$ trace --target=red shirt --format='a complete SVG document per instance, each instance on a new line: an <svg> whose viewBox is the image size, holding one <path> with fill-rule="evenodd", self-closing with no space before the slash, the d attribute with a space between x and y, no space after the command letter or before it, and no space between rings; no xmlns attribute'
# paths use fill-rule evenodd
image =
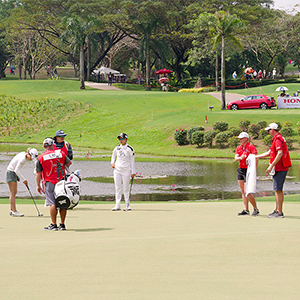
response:
<svg viewBox="0 0 300 300"><path fill-rule="evenodd" d="M250 153L251 154L257 154L257 151L254 145L248 142L246 145L242 145L238 146L236 150L236 154L238 154L238 156L246 155L246 157L240 161L239 166L239 168L246 169L247 169L247 167L246 160Z"/></svg>
<svg viewBox="0 0 300 300"><path fill-rule="evenodd" d="M271 150L270 157L270 164L274 161L279 150L283 150L283 155L279 162L275 165L275 170L276 172L281 171L288 171L289 167L291 166L291 162L288 149L286 143L284 139L279 132L273 137L272 142L272 144L270 150Z"/></svg>
<svg viewBox="0 0 300 300"><path fill-rule="evenodd" d="M63 175L61 171L59 171L59 178L57 177L58 173L57 162L59 161L60 164L63 170L63 174L65 171L65 155L62 151L58 150L48 149L42 154L38 157L38 160L41 167L43 176L43 180L47 182L49 181L55 184L60 180L63 178L64 174ZM39 170L37 166L37 171L41 170L40 169Z"/></svg>
<svg viewBox="0 0 300 300"><path fill-rule="evenodd" d="M68 143L64 141L64 144L62 148L58 148L55 144L55 142L53 146L54 150L61 150L68 158L69 156L68 149L69 145Z"/></svg>

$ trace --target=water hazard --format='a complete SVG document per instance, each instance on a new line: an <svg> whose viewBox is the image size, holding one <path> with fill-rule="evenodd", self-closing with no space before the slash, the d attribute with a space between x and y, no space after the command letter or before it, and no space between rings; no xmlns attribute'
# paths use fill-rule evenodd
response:
<svg viewBox="0 0 300 300"><path fill-rule="evenodd" d="M237 164L230 160L202 160L194 162L136 162L136 166L137 176L133 183L131 201L176 201L199 200L197 201L228 199L241 197L237 181ZM88 200L114 200L114 193L113 172L109 161L92 161L88 159L82 161L73 161L72 170L81 169L83 178L81 186L82 190L82 198ZM267 160L259 162L258 171L257 192L256 196L269 196L274 195L272 188L272 179L265 176L265 170L268 164ZM285 194L298 194L300 191L300 177L299 164L297 161L289 171L285 186ZM5 183L5 173L7 165L12 158L13 151L6 154L3 150L0 159L0 181L4 184L1 184L0 197L9 197L9 192L8 187ZM36 192L35 176L33 173L33 162L26 162L22 170L35 197L40 195ZM19 184L18 197L29 197L28 192L25 186ZM27 148L22 145L22 149L17 151L25 150Z"/></svg>

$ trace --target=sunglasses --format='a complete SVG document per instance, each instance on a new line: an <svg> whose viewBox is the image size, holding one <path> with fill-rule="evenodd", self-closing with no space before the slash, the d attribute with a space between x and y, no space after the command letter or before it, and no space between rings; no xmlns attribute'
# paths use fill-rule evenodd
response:
<svg viewBox="0 0 300 300"><path fill-rule="evenodd" d="M64 138L66 136L58 136L56 137Z"/></svg>
<svg viewBox="0 0 300 300"><path fill-rule="evenodd" d="M119 138L120 142L122 140L125 140L125 138Z"/></svg>

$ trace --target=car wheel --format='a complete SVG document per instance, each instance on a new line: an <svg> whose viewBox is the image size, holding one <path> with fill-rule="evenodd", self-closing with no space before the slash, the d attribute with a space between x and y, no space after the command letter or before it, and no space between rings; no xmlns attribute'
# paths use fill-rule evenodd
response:
<svg viewBox="0 0 300 300"><path fill-rule="evenodd" d="M231 110L238 110L238 105L234 104L231 106Z"/></svg>
<svg viewBox="0 0 300 300"><path fill-rule="evenodd" d="M265 103L262 103L260 106L261 109L267 109L268 107L269 106Z"/></svg>

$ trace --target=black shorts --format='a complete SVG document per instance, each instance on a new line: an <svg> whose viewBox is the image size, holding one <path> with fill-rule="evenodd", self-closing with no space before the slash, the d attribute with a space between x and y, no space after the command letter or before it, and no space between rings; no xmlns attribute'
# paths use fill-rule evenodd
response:
<svg viewBox="0 0 300 300"><path fill-rule="evenodd" d="M274 173L276 174L273 177L273 190L276 191L282 191L283 189L283 185L285 181L286 176L288 171L279 171Z"/></svg>
<svg viewBox="0 0 300 300"><path fill-rule="evenodd" d="M246 179L247 169L242 168L238 168L237 171L238 172L237 179L240 180L244 180L242 181L246 182Z"/></svg>

